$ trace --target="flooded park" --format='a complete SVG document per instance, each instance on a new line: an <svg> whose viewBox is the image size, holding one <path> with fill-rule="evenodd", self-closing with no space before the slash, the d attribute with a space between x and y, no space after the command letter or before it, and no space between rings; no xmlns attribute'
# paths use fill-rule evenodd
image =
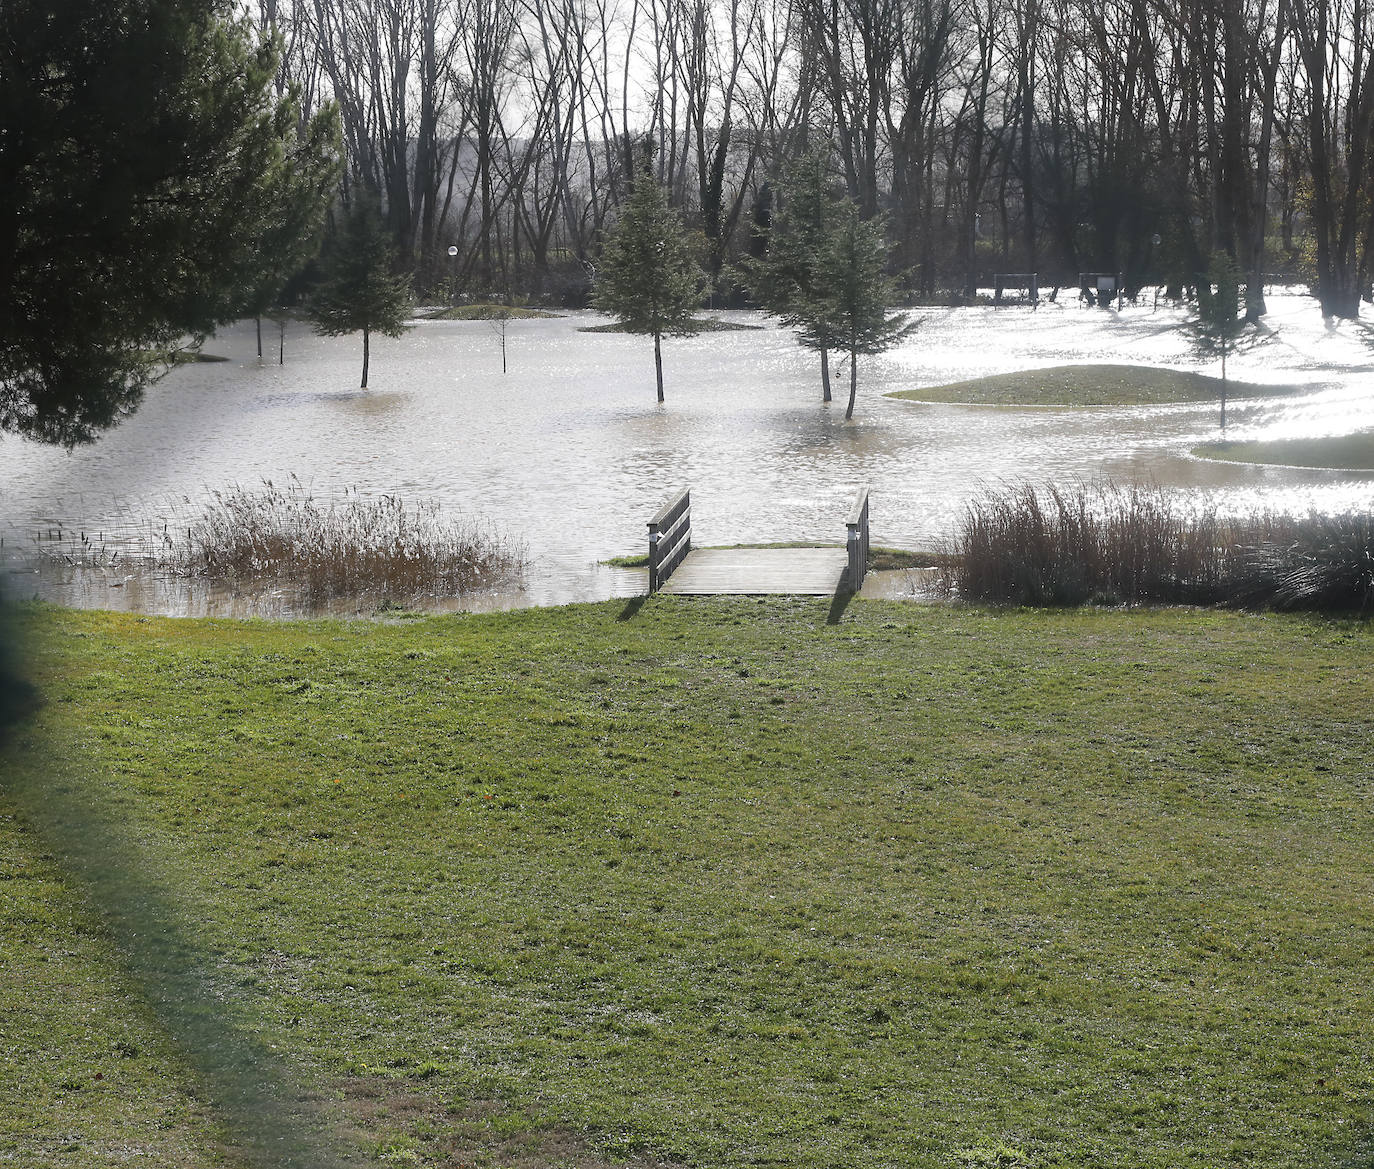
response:
<svg viewBox="0 0 1374 1169"><path fill-rule="evenodd" d="M139 566L150 530L221 489L295 479L318 500L397 495L495 530L524 548L528 563L521 586L448 604L462 609L555 604L641 593L643 572L606 566L607 558L644 551L645 523L674 490L691 487L695 543L843 542L846 507L858 486L871 488L873 543L910 549L938 548L976 494L1011 481L1147 483L1219 511L1331 512L1374 507L1374 474L1212 461L1192 449L1219 436L1217 403L1075 408L959 406L891 398L888 394L989 375L1067 364L1106 363L1219 373L1193 355L1182 308L1149 301L1108 312L1069 302L1038 306L919 309L920 327L894 351L861 361L856 419L843 421L847 368L836 371L836 402L822 405L817 359L788 333L754 312L714 314L744 327L664 343L665 405L655 403L651 343L640 337L582 331L605 319L586 312L508 323L503 374L500 326L485 321L423 321L397 341L373 338L371 389L359 392L360 338L325 339L291 322L279 365L277 327L264 323L266 357L258 359L252 321L225 329L205 343L204 353L225 359L183 365L151 388L140 411L92 446L65 452L8 437L0 441L0 528L8 592L73 605L187 615L291 615L286 596L237 593ZM1357 321L1328 328L1309 296L1275 290L1260 342L1231 358L1227 372L1234 381L1301 387L1295 395L1236 400L1229 406L1227 439L1313 437L1374 429L1374 349ZM104 553L91 565L68 553L82 538Z"/></svg>

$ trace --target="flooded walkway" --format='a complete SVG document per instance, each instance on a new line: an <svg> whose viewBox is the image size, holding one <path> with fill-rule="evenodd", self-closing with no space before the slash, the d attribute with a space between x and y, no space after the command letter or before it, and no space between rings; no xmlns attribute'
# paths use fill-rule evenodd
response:
<svg viewBox="0 0 1374 1169"><path fill-rule="evenodd" d="M693 549L659 591L665 594L688 595L833 595L839 590L849 563L845 548L742 548L738 549Z"/></svg>

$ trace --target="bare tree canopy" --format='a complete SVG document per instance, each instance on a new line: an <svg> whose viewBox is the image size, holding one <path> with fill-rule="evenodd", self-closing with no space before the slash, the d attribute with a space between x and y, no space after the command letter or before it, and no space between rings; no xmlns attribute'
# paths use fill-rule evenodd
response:
<svg viewBox="0 0 1374 1169"><path fill-rule="evenodd" d="M1374 196L1374 16L1369 0L1016 0L329 0L263 0L263 15L285 38L288 73L314 101L338 100L354 179L382 192L393 240L422 293L508 296L516 292L585 304L603 233L628 195L635 142L653 141L655 177L706 244L703 261L719 295L745 297L730 275L752 248L781 173L807 149L823 148L864 217L886 216L890 273L907 296L969 298L1001 272L1038 272L1040 287L1075 284L1080 271L1122 272L1128 293L1153 282L1177 296L1200 285L1214 251L1223 251L1241 270L1250 318L1263 314L1262 284L1275 275L1311 283L1327 315L1354 316L1369 285Z"/></svg>

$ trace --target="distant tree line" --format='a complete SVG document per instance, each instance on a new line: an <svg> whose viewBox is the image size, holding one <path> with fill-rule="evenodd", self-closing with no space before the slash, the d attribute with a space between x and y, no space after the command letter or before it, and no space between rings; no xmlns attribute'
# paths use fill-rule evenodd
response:
<svg viewBox="0 0 1374 1169"><path fill-rule="evenodd" d="M1311 280L1326 315L1352 318L1369 283L1374 214L1374 6L1366 0L666 0L259 0L259 18L283 43L282 83L297 86L308 108L337 101L348 165L345 189L362 185L379 193L398 257L422 295L545 296L577 302L588 297L603 238L631 194L638 143L652 140L655 176L700 236L701 263L719 297L739 296L737 261L761 250L786 164L819 145L863 217L885 216L892 273L907 296L968 296L995 271L1038 271L1042 288L1076 282L1079 271L1122 272L1128 292L1158 282L1176 294L1204 279L1215 251L1226 253L1246 278L1250 316L1263 313L1262 284L1271 272Z"/></svg>

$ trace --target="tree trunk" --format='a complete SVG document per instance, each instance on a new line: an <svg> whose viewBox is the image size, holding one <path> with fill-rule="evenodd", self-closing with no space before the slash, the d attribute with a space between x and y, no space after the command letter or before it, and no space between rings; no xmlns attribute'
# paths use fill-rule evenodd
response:
<svg viewBox="0 0 1374 1169"><path fill-rule="evenodd" d="M1254 177L1248 193L1251 203L1250 229L1252 234L1248 244L1249 271L1246 295L1246 319L1253 323L1268 312L1264 292L1264 270L1266 255L1266 238L1269 219L1269 199L1272 145L1277 118L1277 79L1287 38L1287 5L1281 1L1277 8L1272 45L1260 65L1264 95L1258 105L1261 124L1259 141L1255 149Z"/></svg>
<svg viewBox="0 0 1374 1169"><path fill-rule="evenodd" d="M1225 344L1222 348L1222 378L1220 412L1220 426L1223 433L1226 428L1226 414L1227 380L1226 360L1227 354Z"/></svg>
<svg viewBox="0 0 1374 1169"><path fill-rule="evenodd" d="M823 347L820 351L822 384L823 390L823 402L828 403L832 401L832 396L828 348Z"/></svg>
<svg viewBox="0 0 1374 1169"><path fill-rule="evenodd" d="M664 400L662 366L660 341L662 336L657 332L653 333L654 341L654 351L657 389L657 401L662 404Z"/></svg>
<svg viewBox="0 0 1374 1169"><path fill-rule="evenodd" d="M1325 317L1347 320L1358 320L1360 296L1357 288L1352 288L1346 273L1340 273L1329 278L1326 288L1322 287L1319 269L1318 301Z"/></svg>
<svg viewBox="0 0 1374 1169"><path fill-rule="evenodd" d="M857 350L850 349L850 388L848 404L845 416L846 420L852 420L855 405L857 386Z"/></svg>
<svg viewBox="0 0 1374 1169"><path fill-rule="evenodd" d="M1023 44L1021 48L1018 83L1021 90L1020 165L1023 211L1024 265L1027 272L1034 273L1038 271L1034 186L1034 158L1033 149L1035 129L1034 95L1035 85L1035 53L1038 46L1038 8L1035 3L1026 6Z"/></svg>
<svg viewBox="0 0 1374 1169"><path fill-rule="evenodd" d="M257 344L257 356L260 361L263 355L262 342L261 316L255 316Z"/></svg>
<svg viewBox="0 0 1374 1169"><path fill-rule="evenodd" d="M368 373L370 357L370 331L365 327L363 331L364 343L364 354L361 384L360 388L364 390L368 388Z"/></svg>
<svg viewBox="0 0 1374 1169"><path fill-rule="evenodd" d="M1357 249L1357 224L1366 181L1366 149L1374 114L1374 61L1333 79L1331 61L1352 52L1349 28L1328 22L1328 6L1295 4L1292 10L1295 39L1308 85L1307 114L1309 176L1311 181L1310 221L1316 241L1317 294L1324 317L1352 320L1358 318L1360 278ZM1366 35L1361 18L1355 36Z"/></svg>

